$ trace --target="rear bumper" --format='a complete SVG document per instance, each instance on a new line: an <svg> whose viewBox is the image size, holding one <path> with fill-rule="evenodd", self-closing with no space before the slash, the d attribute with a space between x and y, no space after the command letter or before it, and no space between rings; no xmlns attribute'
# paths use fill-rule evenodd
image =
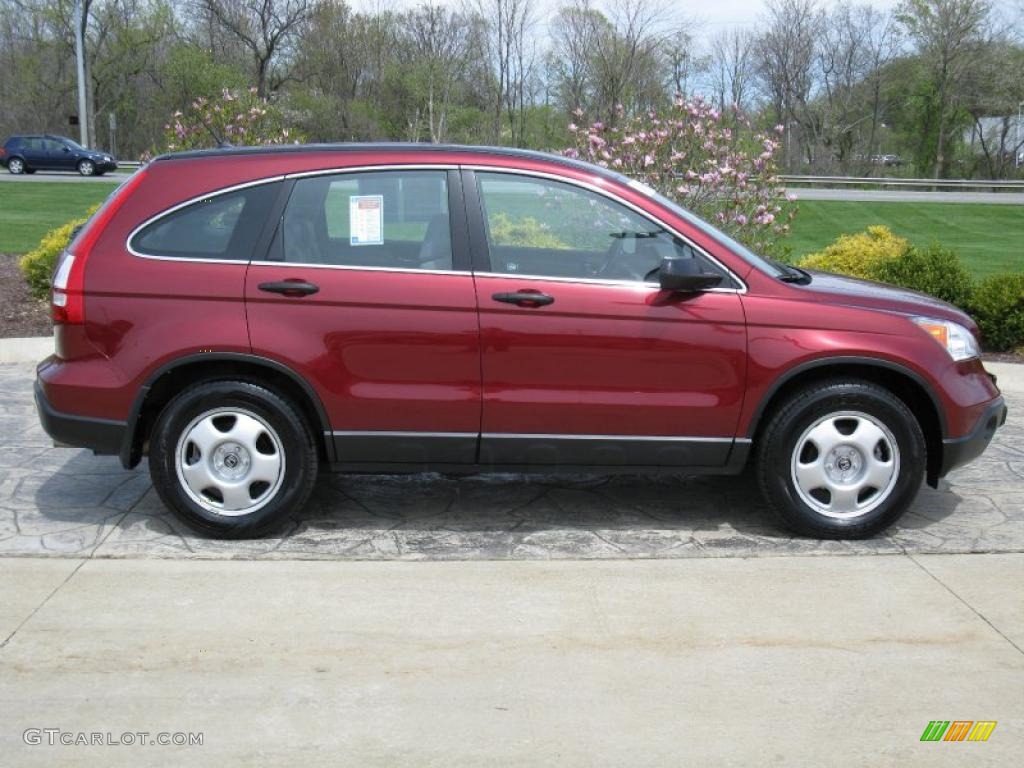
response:
<svg viewBox="0 0 1024 768"><path fill-rule="evenodd" d="M97 454L112 455L119 455L128 428L125 422L77 416L57 411L51 406L39 381L34 382L34 392L36 405L42 427L55 442L64 446L87 448Z"/></svg>
<svg viewBox="0 0 1024 768"><path fill-rule="evenodd" d="M942 462L938 477L945 476L948 472L973 460L983 453L991 441L997 429L1005 424L1008 410L1001 395L991 402L985 409L970 432L962 437L943 440L943 449Z"/></svg>

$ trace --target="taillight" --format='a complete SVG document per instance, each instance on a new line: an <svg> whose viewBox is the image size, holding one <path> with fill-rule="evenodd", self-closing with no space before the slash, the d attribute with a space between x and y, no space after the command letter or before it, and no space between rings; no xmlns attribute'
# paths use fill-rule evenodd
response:
<svg viewBox="0 0 1024 768"><path fill-rule="evenodd" d="M52 282L51 313L55 324L81 324L85 322L84 303L84 276L86 262L100 236L126 199L142 180L147 172L142 168L114 191L104 204L79 231L58 261Z"/></svg>

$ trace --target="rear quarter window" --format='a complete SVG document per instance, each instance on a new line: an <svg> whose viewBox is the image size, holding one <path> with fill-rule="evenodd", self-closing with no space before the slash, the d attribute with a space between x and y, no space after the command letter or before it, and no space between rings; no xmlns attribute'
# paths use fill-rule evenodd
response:
<svg viewBox="0 0 1024 768"><path fill-rule="evenodd" d="M280 187L280 182L269 182L203 198L157 218L143 227L130 238L129 246L135 253L146 256L239 261L255 259L253 252Z"/></svg>

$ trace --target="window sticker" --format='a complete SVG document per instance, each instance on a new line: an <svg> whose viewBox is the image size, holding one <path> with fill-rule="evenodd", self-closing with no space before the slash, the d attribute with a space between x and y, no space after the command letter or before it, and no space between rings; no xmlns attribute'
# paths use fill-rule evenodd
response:
<svg viewBox="0 0 1024 768"><path fill-rule="evenodd" d="M349 197L350 203L350 219L349 223L350 241L351 246L383 244L383 195L354 195Z"/></svg>

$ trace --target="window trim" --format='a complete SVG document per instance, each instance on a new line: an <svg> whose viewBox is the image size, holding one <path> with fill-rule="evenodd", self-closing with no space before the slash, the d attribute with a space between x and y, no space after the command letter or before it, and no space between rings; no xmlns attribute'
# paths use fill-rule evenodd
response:
<svg viewBox="0 0 1024 768"><path fill-rule="evenodd" d="M466 218L465 188L458 164L446 163L429 164L419 163L408 164L364 165L306 171L285 174L283 178L289 186L279 215L269 236L267 246L262 252L264 259L247 262L259 266L289 266L304 268L420 274L472 276L472 256ZM405 267L385 267L297 262L267 258L286 209L296 181L306 178L328 175L343 175L351 173L392 172L408 170L416 171L431 170L445 172L445 183L447 188L449 208L448 212L452 252L452 269L442 270L417 269ZM467 267L456 269L456 265Z"/></svg>
<svg viewBox="0 0 1024 768"><path fill-rule="evenodd" d="M262 185L282 182L285 178L284 174L235 185L204 193L177 204L158 213L145 220L131 231L127 236L125 242L125 248L131 254L139 258L162 261L190 262L222 265L231 264L246 266L254 261L234 259L175 256L142 253L132 248L132 241L143 229L180 210L200 201L229 194L239 190ZM259 245L262 239L262 232L255 242Z"/></svg>
<svg viewBox="0 0 1024 768"><path fill-rule="evenodd" d="M706 289L703 293L747 294L748 290L747 284L730 268L672 226L647 211L606 189L580 180L546 172L511 168L504 166L474 165L462 165L463 170L471 172L473 184L464 183L464 188L469 189L467 196L467 209L472 205L474 211L470 215L474 220L474 241L481 237L483 242L475 245L474 253L486 254L486 269L476 268L474 274L481 276L552 282L651 288L660 289L660 283L633 280L590 278L576 278L496 272L492 271L490 265L490 246L486 238L483 219L483 203L478 173L501 173L519 176L542 178L581 188L624 206L643 218L661 227L682 241L716 265L739 287L718 287Z"/></svg>

